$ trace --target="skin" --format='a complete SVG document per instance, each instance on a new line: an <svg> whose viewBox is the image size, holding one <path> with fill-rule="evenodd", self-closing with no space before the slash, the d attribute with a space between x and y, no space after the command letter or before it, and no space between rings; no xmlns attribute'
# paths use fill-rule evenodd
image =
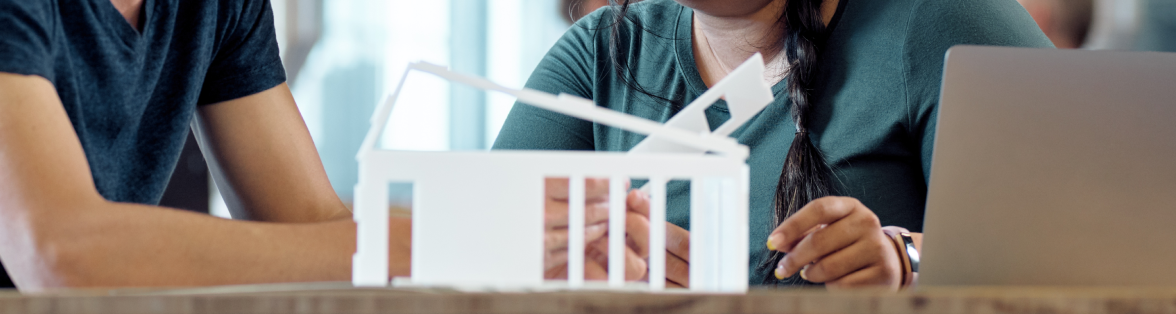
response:
<svg viewBox="0 0 1176 314"><path fill-rule="evenodd" d="M113 6L122 14L129 24L137 30L141 30L140 21L140 17L144 0L111 0Z"/></svg>
<svg viewBox="0 0 1176 314"><path fill-rule="evenodd" d="M689 232L679 226L666 222L666 229L666 283L667 287L689 288L689 247L690 243ZM644 191L636 190L631 193L627 201L630 211L638 215L634 218L630 218L627 222L630 226L630 237L634 240L629 242L642 258L648 258L649 228L649 218L650 198Z"/></svg>
<svg viewBox="0 0 1176 314"><path fill-rule="evenodd" d="M609 180L601 178L586 178L585 183L585 280L607 280L608 272L608 232ZM567 279L568 255L568 178L550 178L545 181L545 268L545 279ZM631 245L626 248L626 263L625 276L627 280L637 280L643 277L647 268L644 259L647 257L637 253ZM627 233L637 232L639 228L648 224L640 225L633 222L645 218L631 211L627 216ZM630 192L629 200L634 198Z"/></svg>
<svg viewBox="0 0 1176 314"><path fill-rule="evenodd" d="M260 177L249 170L262 169L268 173L290 172L285 163L257 162L239 165L231 163L218 170L229 178L232 186L245 185L249 188L262 189L269 187L268 182L303 182L318 186L318 190L331 191L311 143L303 154L290 154L286 152L276 157L294 158L293 162L305 166L292 168L305 172L302 180ZM548 278L567 278L567 179L551 179L547 181L545 252L546 274ZM587 183L586 273L586 279L607 279L607 239L607 180L590 179ZM239 112L206 117L209 131L217 141L228 141L236 143L229 149L212 148L216 160L272 161L275 156L260 159L249 156L270 155L266 153L279 150L255 144L256 138L235 138L228 134L245 134L225 127L223 121L265 121L266 114L247 118ZM410 222L402 219L393 221L392 230L400 232L393 235L392 266L394 276L408 274ZM287 208L299 204L296 199L259 197L252 193L241 193L241 204L249 208ZM310 143L300 116L290 116L287 121L297 121L298 125L264 124L251 124L259 131L267 130L304 137ZM142 0L112 0L112 4L122 13L130 25L138 29ZM632 280L644 277L645 263L630 248L627 252L627 277ZM283 216L291 216L291 211L263 211L253 210L241 214L247 217L270 221L282 221ZM344 247L347 254L341 261L349 263L350 252L354 252L354 227L348 219L341 224L350 229L339 233L349 236ZM330 206L319 206L328 211L334 210L339 217L349 217L350 213L345 211L331 192L329 197L324 196ZM307 177L321 177L320 183L304 179ZM294 204L270 204L284 199ZM274 194L288 189L272 188ZM348 267L338 267L345 272ZM282 96L289 96L286 90ZM303 219L298 221L315 221ZM292 99L287 100L292 105Z"/></svg>
<svg viewBox="0 0 1176 314"><path fill-rule="evenodd" d="M204 123L202 138L207 140L210 157L222 168L213 170L224 174L247 215L256 221L237 221L157 207L106 201L96 190L84 152L51 82L41 77L0 73L0 218L0 257L21 291L34 292L63 288L98 287L190 286L307 281L348 281L356 233L350 214L332 190L311 139L286 84L250 96L200 107L198 113ZM408 276L411 226L408 219L391 220L389 272L394 276ZM142 1L116 1L112 4L135 26Z"/></svg>
<svg viewBox="0 0 1176 314"><path fill-rule="evenodd" d="M584 0L580 2L578 9L578 16L585 16L604 6L608 5L608 0Z"/></svg>
<svg viewBox="0 0 1176 314"><path fill-rule="evenodd" d="M1064 5L1054 0L1018 0L1020 4L1024 7L1044 33L1054 43L1057 48L1064 49L1075 49L1080 48L1081 44L1060 30L1057 26L1057 21L1054 16L1058 5Z"/></svg>
<svg viewBox="0 0 1176 314"><path fill-rule="evenodd" d="M887 287L894 290L899 287L902 275L898 253L891 239L883 233L877 216L857 200L849 197L826 197L810 202L771 233L766 242L770 250L788 253L779 263L775 271L777 278L786 277L804 269L804 274L810 281L824 283L831 289L859 287ZM783 1L767 0L720 1L716 0L679 0L680 3L695 10L693 39L697 66L704 81L709 86L726 76L729 71L756 52L762 52L770 62L767 68L781 68L776 50L760 48L771 46L782 33L776 23ZM674 246L683 242L688 249L689 232L671 225L667 230L668 250L667 267L667 279L682 286L688 285L688 252L686 248ZM837 7L838 0L827 0L821 5L825 23L829 23ZM637 195L644 200L630 201L631 211L648 214L648 196ZM634 232L635 243L647 243L647 234ZM914 233L913 237L917 249L921 249L922 234ZM905 230L898 227L884 227L888 229Z"/></svg>

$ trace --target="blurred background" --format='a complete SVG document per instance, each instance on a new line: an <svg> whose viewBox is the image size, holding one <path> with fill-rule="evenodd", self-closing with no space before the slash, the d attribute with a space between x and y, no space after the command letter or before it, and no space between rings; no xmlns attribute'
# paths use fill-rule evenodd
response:
<svg viewBox="0 0 1176 314"><path fill-rule="evenodd" d="M350 204L358 170L355 155L370 125L368 121L377 103L395 89L408 62L424 61L447 66L460 72L486 77L505 86L521 87L541 58L574 20L606 4L608 0L271 0L280 50L294 96L313 137L333 187L343 201ZM413 77L402 95L380 144L387 148L419 150L480 150L489 148L515 99L450 85L436 78ZM1176 51L1176 0L1018 0L1060 48ZM160 205L228 217L228 211L211 179L198 147L191 136ZM393 204L408 198L410 186L401 191L392 190Z"/></svg>

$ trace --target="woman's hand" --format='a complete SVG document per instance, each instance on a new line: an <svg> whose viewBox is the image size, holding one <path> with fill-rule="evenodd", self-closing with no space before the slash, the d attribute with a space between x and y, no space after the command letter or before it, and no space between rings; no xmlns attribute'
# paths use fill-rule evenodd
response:
<svg viewBox="0 0 1176 314"><path fill-rule="evenodd" d="M585 279L594 280L607 280L608 268L608 250L609 180L601 178L585 178L585 185ZM547 178L545 182L545 279L567 279L567 271L569 231L568 209L569 187L568 178ZM645 262L630 248L626 253L626 279L635 280L644 275Z"/></svg>
<svg viewBox="0 0 1176 314"><path fill-rule="evenodd" d="M545 182L545 250L544 261L545 269L550 270L561 265L566 265L568 257L569 228L569 181L565 178L547 178ZM588 178L585 181L585 243L591 243L601 238L608 230L607 222L608 216L608 180Z"/></svg>
<svg viewBox="0 0 1176 314"><path fill-rule="evenodd" d="M668 287L674 287L689 288L689 260L690 232L671 223L666 222L666 283ZM629 214L626 220L628 235L628 246L637 252L643 260L648 258L649 246L649 195L639 190L634 190L628 195L627 202L629 210ZM641 280L649 280L646 276Z"/></svg>
<svg viewBox="0 0 1176 314"><path fill-rule="evenodd" d="M848 197L825 197L810 202L786 220L770 234L767 244L768 249L787 253L775 270L776 278L786 278L799 271L804 279L812 282L823 283L830 288L842 288L872 286L882 286L892 289L899 289L902 278L901 262L894 243L882 230L877 216L856 199Z"/></svg>

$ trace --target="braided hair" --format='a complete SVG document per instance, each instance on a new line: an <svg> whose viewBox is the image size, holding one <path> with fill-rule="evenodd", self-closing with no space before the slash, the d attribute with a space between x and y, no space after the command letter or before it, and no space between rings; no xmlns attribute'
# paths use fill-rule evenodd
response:
<svg viewBox="0 0 1176 314"><path fill-rule="evenodd" d="M787 33L778 40L777 47L782 47L789 65L786 77L786 87L796 134L786 155L775 193L773 227L778 225L805 205L815 199L836 193L832 171L820 151L813 143L810 137L809 115L812 110L811 94L818 63L818 57L827 33L821 11L822 0L788 0L777 22ZM675 102L649 92L635 82L635 75L619 56L623 51L617 46L631 0L610 0L610 6L614 12L610 32L609 52L613 67L618 79L638 92L669 103L674 107L681 106ZM770 270L785 254L778 252L771 252L757 267L759 271ZM768 271L763 280L763 284L804 284L803 280L796 276L779 281Z"/></svg>
<svg viewBox="0 0 1176 314"><path fill-rule="evenodd" d="M815 199L836 193L831 169L818 148L813 144L810 134L809 116L813 106L811 96L813 81L818 64L819 50L823 44L826 31L820 8L823 0L788 0L780 20L789 32L781 39L789 66L786 84L791 108L791 115L795 124L796 133L785 158L783 168L778 181L774 204L774 226L778 225L805 205ZM773 251L757 268L762 271L770 269L784 256L781 252ZM762 283L778 283L770 270ZM803 282L796 276L782 280L788 284L797 284Z"/></svg>

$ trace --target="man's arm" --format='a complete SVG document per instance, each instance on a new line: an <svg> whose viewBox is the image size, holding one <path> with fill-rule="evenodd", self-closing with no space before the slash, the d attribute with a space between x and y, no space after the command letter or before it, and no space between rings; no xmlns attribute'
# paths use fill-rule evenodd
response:
<svg viewBox="0 0 1176 314"><path fill-rule="evenodd" d="M51 83L40 77L0 73L0 257L19 288L29 292L64 287L182 286L275 282L348 280L355 243L355 225L347 220L300 224L263 223L225 220L198 214L139 205L108 202L96 191L82 148ZM269 177L274 169L233 171L234 167L256 166L256 158L269 158L274 164L288 163L290 158L317 159L312 156L276 157L290 150L260 154L246 153L244 158L222 153L231 178L245 193L274 193L251 187L249 176ZM298 210L326 206L319 203L299 204L288 213L269 206L286 206L290 204L272 199L295 194L285 193L245 201L261 204L254 213L271 220L305 221L329 218L331 210ZM404 235L392 235L392 274L408 273L408 222L396 219L391 228ZM252 96L209 107L206 111L223 105L250 105ZM217 148L240 148L230 144L217 144ZM313 177L293 176L314 183ZM263 98L271 90L254 96Z"/></svg>
<svg viewBox="0 0 1176 314"><path fill-rule="evenodd" d="M218 185L226 199L234 218L274 222L310 222L346 218L350 218L351 214L336 195L328 179L313 142L287 85L283 83L263 92L233 100L199 107L198 118L193 128Z"/></svg>

